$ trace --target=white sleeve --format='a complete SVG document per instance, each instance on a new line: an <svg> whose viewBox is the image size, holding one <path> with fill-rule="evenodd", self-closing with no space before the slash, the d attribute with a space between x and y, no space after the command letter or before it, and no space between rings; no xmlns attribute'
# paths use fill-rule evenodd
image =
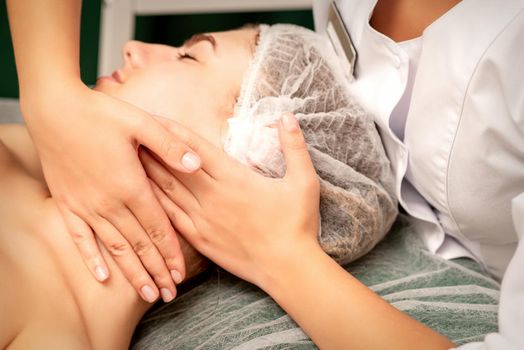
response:
<svg viewBox="0 0 524 350"><path fill-rule="evenodd" d="M488 334L482 342L466 344L457 348L459 350L519 350L524 349L524 275L523 271L524 265L524 192L512 200L512 212L514 225L519 238L519 244L502 280L499 308L498 321L499 329L498 333L494 333Z"/></svg>

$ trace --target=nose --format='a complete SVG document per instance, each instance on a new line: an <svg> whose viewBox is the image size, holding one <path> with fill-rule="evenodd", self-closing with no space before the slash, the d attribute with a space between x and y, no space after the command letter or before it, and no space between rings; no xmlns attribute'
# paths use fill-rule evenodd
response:
<svg viewBox="0 0 524 350"><path fill-rule="evenodd" d="M145 45L147 44L137 41L129 41L124 45L122 53L125 65L133 68L143 68L146 63L146 50Z"/></svg>
<svg viewBox="0 0 524 350"><path fill-rule="evenodd" d="M123 48L123 55L125 66L136 69L139 68L143 68L149 64L173 59L173 57L176 57L175 53L177 49L171 46L156 44L150 44L138 41L128 41Z"/></svg>

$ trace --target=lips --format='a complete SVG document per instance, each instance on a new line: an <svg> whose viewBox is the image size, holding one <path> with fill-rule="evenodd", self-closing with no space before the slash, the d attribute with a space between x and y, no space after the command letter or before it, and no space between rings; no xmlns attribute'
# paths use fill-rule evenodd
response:
<svg viewBox="0 0 524 350"><path fill-rule="evenodd" d="M117 82L121 84L123 83L123 81L120 73L117 69L117 71L114 71L111 77Z"/></svg>
<svg viewBox="0 0 524 350"><path fill-rule="evenodd" d="M119 71L114 71L111 76L102 76L97 79L100 80L105 80L120 84L124 83L123 82L123 80Z"/></svg>

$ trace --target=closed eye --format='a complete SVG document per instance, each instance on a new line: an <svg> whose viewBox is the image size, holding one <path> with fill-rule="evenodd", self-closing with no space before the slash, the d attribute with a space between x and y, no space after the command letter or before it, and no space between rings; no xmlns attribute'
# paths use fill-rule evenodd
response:
<svg viewBox="0 0 524 350"><path fill-rule="evenodd" d="M178 57L176 58L181 59L188 59L192 60L197 61L195 57L190 55L186 53L178 53Z"/></svg>

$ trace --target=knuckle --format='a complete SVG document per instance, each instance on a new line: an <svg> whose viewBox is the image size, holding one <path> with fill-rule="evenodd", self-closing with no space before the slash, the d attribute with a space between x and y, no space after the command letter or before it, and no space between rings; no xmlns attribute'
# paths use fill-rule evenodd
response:
<svg viewBox="0 0 524 350"><path fill-rule="evenodd" d="M177 259L174 257L168 257L164 258L166 266L170 269L176 268L177 264Z"/></svg>
<svg viewBox="0 0 524 350"><path fill-rule="evenodd" d="M163 136L161 144L161 148L162 156L166 158L174 157L179 153L180 153L179 149L181 148L179 146L171 137L167 136Z"/></svg>
<svg viewBox="0 0 524 350"><path fill-rule="evenodd" d="M78 244L86 241L88 237L87 233L84 231L75 229L69 231L72 238L74 242Z"/></svg>
<svg viewBox="0 0 524 350"><path fill-rule="evenodd" d="M129 246L127 243L123 242L112 242L107 245L107 248L109 252L112 256L116 258L121 257L129 253Z"/></svg>
<svg viewBox="0 0 524 350"><path fill-rule="evenodd" d="M95 223L100 220L100 216L98 213L97 208L89 203L85 203L81 209L82 210L77 211L78 215L85 223L89 225L93 223Z"/></svg>
<svg viewBox="0 0 524 350"><path fill-rule="evenodd" d="M157 227L153 227L146 230L146 231L151 239L151 241L158 245L160 243L166 239L168 235L167 231L161 228Z"/></svg>
<svg viewBox="0 0 524 350"><path fill-rule="evenodd" d="M92 266L96 266L99 262L103 260L101 256L98 252L97 250L87 249L89 250L81 250L81 254L85 261L89 263Z"/></svg>
<svg viewBox="0 0 524 350"><path fill-rule="evenodd" d="M76 231L72 231L71 234L73 241L78 247L80 252L84 259L94 265L98 259L99 255L97 254L96 247L96 243L90 241L87 235L82 232Z"/></svg>
<svg viewBox="0 0 524 350"><path fill-rule="evenodd" d="M143 256L148 252L149 252L151 248L151 244L148 242L143 240L139 240L133 244L133 249L135 253L139 256Z"/></svg>
<svg viewBox="0 0 524 350"><path fill-rule="evenodd" d="M98 198L96 202L98 211L107 215L107 214L111 215L116 213L117 209L117 208L114 204L113 200L112 200L108 197L103 196L105 197Z"/></svg>
<svg viewBox="0 0 524 350"><path fill-rule="evenodd" d="M143 202L144 199L147 198L146 193L148 193L149 189L150 188L144 188L140 187L137 185L130 187L127 192L125 191L123 192L121 196L121 200L125 203L139 203Z"/></svg>
<svg viewBox="0 0 524 350"><path fill-rule="evenodd" d="M172 178L168 178L164 179L161 185L162 188L165 193L169 195L174 193L177 187L174 179Z"/></svg>

